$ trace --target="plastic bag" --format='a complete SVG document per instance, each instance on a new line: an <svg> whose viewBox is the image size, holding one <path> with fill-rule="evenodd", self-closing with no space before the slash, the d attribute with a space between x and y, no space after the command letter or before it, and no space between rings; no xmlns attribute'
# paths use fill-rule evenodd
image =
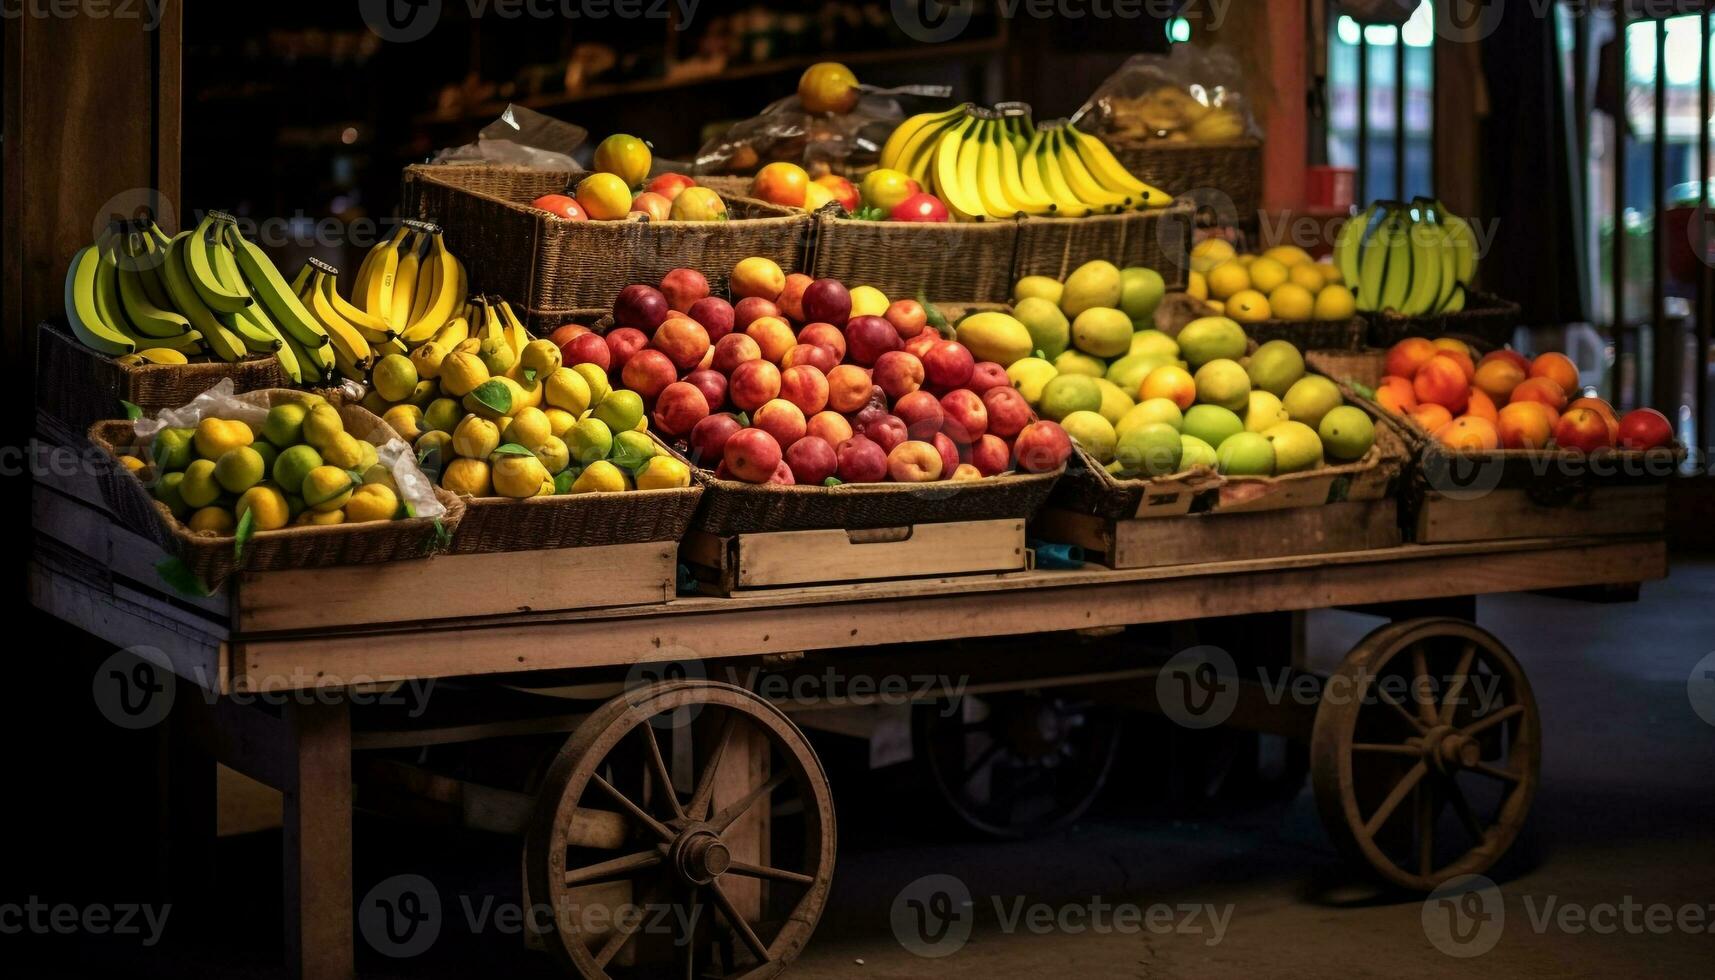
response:
<svg viewBox="0 0 1715 980"><path fill-rule="evenodd" d="M1179 43L1166 55L1137 55L1129 59L1101 85L1072 119L1080 128L1114 142L1136 143L1152 140L1222 143L1263 136L1247 100L1244 72L1234 54L1223 47L1201 48Z"/></svg>
<svg viewBox="0 0 1715 980"><path fill-rule="evenodd" d="M475 164L516 166L555 171L574 171L582 169L572 156L588 139L588 131L576 125L556 119L512 103L494 122L480 130L477 142L438 151L428 161L433 164Z"/></svg>
<svg viewBox="0 0 1715 980"><path fill-rule="evenodd" d="M861 95L856 106L846 114L806 112L796 94L769 104L759 115L734 124L725 133L705 143L691 163L691 174L751 174L768 163L785 161L800 164L813 179L831 173L854 178L875 167L881 145L906 116L897 95L949 98L952 89L945 86L908 86L889 90L860 85Z"/></svg>
<svg viewBox="0 0 1715 980"><path fill-rule="evenodd" d="M268 392L257 392L235 395L232 379L226 378L202 393L185 406L161 411L153 418L140 418L133 425L139 444L146 444L163 428L193 428L205 417L243 421L253 430L261 430L272 404ZM431 482L418 466L414 450L397 435L378 442L379 435L390 430L378 425L372 432L352 434L376 446L377 460L388 468L398 486L400 497L408 504L413 517L438 518L444 515L445 507L435 496Z"/></svg>

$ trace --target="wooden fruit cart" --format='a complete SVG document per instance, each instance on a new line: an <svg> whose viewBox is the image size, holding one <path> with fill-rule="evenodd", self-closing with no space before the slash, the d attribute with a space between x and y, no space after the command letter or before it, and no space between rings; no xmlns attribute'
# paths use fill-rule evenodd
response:
<svg viewBox="0 0 1715 980"><path fill-rule="evenodd" d="M243 573L214 597L183 597L160 584L155 545L111 521L89 477L41 476L35 488L30 595L36 607L116 646L153 649L154 663L177 678L174 832L195 851L212 835L214 761L283 789L287 953L296 976L353 976L352 809L396 810L521 834L527 901L558 909L660 902L694 915L689 935L653 936L622 920L559 915L527 934L579 976L775 976L800 953L824 907L836 855L835 819L826 775L789 708L808 724L812 706L774 703L717 677L746 663L784 671L805 656L870 672L901 644L943 644L987 638L1029 637L963 655L950 646L934 669L970 675L969 696L1041 691L1178 715L1216 687L1229 702L1217 721L1306 739L1316 798L1331 835L1384 880L1415 890L1491 866L1514 840L1536 789L1541 732L1530 686L1504 645L1466 620L1408 616L1372 632L1305 701L1288 703L1240 670L1133 655L1122 644L1098 655L1040 655L1071 637L1151 624L1340 607L1376 608L1478 594L1634 583L1666 575L1666 547L1660 536L1537 537L1120 569L1093 566L745 590L729 596L679 595L672 545L500 555L452 555L353 569ZM1092 764L1076 789L1028 826L984 816L975 802L957 799L956 783L973 762L959 732L921 733L949 799L965 807L970 824L1013 836L1076 815L1104 774L1112 736L1085 728ZM543 732L564 743L506 788L420 764L440 746ZM432 709L413 719L368 704L370 694L432 679L439 684ZM1493 695L1479 717L1458 694L1478 678ZM523 580L499 572L523 560L535 571ZM75 439L39 420L46 441ZM549 587L574 580L600 587Z"/></svg>

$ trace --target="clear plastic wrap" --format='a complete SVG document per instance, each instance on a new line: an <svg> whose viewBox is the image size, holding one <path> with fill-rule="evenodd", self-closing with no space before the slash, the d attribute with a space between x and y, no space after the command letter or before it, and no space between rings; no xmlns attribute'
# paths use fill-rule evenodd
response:
<svg viewBox="0 0 1715 980"><path fill-rule="evenodd" d="M832 173L854 178L874 168L881 146L906 115L898 96L949 98L951 89L943 86L911 86L889 89L859 86L862 93L855 107L848 113L810 113L795 94L772 103L756 116L734 124L727 131L705 143L691 163L692 174L750 174L768 163L784 161L801 165L813 178Z"/></svg>
<svg viewBox="0 0 1715 980"><path fill-rule="evenodd" d="M1237 57L1223 47L1202 48L1180 43L1167 55L1136 55L1101 84L1072 120L1081 128L1113 142L1134 143L1161 140L1178 142L1221 143L1262 137L1246 94L1246 78Z"/></svg>
<svg viewBox="0 0 1715 980"><path fill-rule="evenodd" d="M574 124L558 120L518 105L509 105L496 120L479 131L478 142L440 150L429 159L430 164L467 164L517 166L546 170L573 171L582 169L574 159L574 153L588 141L588 131Z"/></svg>

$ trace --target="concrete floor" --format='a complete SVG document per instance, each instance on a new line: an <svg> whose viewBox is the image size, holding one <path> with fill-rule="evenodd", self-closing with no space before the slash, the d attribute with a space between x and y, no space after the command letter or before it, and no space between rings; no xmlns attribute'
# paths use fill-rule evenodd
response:
<svg viewBox="0 0 1715 980"><path fill-rule="evenodd" d="M790 976L805 978L1190 977L1443 977L1481 968L1500 976L1709 976L1715 946L1715 680L1708 683L1709 723L1695 712L1687 690L1694 665L1715 650L1715 563L1678 563L1670 580L1647 585L1638 604L1605 605L1526 595L1481 600L1478 620L1510 646L1528 672L1544 717L1543 785L1524 836L1493 876L1505 918L1458 952L1493 945L1470 961L1442 952L1425 929L1446 913L1415 898L1380 893L1336 854L1320 826L1307 788L1288 802L1231 811L1142 803L1158 774L1140 754L1121 757L1104 800L1079 825L1046 840L999 844L952 840L919 822L920 803L872 793L873 777L832 757L828 766L841 800L841 845L835 884L819 930ZM516 842L480 834L427 832L360 817L357 838L359 894L394 874L423 874L437 883L448 923L430 953L394 960L359 945L359 970L372 977L560 976L545 957L522 950L517 935L465 925L487 900L517 901ZM278 832L265 830L222 840L221 882L234 888L212 928L169 930L170 943L122 959L127 976L265 977L279 971ZM972 932L949 956L924 959L901 944L912 930L902 892L926 875L953 875L972 896ZM1157 933L1005 924L1017 906L1042 905L1065 921L1096 904L1173 907L1161 914L1184 928ZM1375 620L1321 612L1312 619L1314 665L1329 668ZM1655 932L1626 926L1598 934L1607 910L1635 903L1680 917L1681 925ZM1218 936L1207 910L1187 918L1185 905L1213 908L1222 921ZM1567 909L1594 917L1586 927L1564 919ZM1652 921L1642 911L1631 914L1633 927Z"/></svg>

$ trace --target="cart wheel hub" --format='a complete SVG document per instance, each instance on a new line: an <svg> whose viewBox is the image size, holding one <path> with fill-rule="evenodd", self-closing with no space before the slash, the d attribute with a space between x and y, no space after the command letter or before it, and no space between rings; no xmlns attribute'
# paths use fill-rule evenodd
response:
<svg viewBox="0 0 1715 980"><path fill-rule="evenodd" d="M1451 725L1432 728L1419 743L1425 760L1442 771L1451 771L1472 766L1481 761L1481 747L1475 739L1461 733Z"/></svg>
<svg viewBox="0 0 1715 980"><path fill-rule="evenodd" d="M731 867L731 855L728 848L714 832L706 830L694 830L681 835L673 844L671 850L674 865L682 877L691 884L701 885L707 884L726 872Z"/></svg>

